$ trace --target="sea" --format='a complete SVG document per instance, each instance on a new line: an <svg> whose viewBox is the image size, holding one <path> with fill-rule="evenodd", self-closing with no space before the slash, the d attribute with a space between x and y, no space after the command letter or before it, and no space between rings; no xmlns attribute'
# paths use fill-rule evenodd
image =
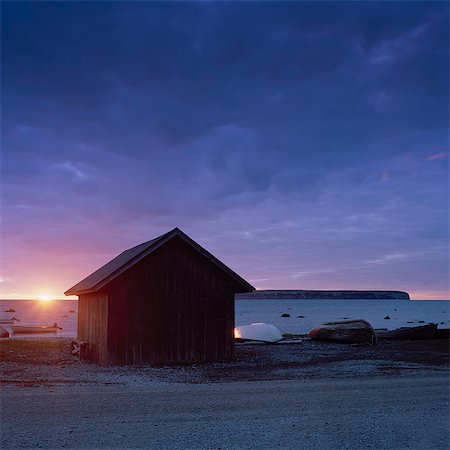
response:
<svg viewBox="0 0 450 450"><path fill-rule="evenodd" d="M319 326L322 322L339 320L362 319L369 321L374 328L391 330L404 326L417 326L423 323L437 323L439 328L450 328L450 300L371 300L363 299L359 300L295 299L250 299L250 300L235 300L235 318L236 326L259 322L269 323L277 327L281 333L306 334L313 328ZM63 337L76 337L78 304L77 300L0 300L0 319L15 317L20 325L52 325L56 322L61 329L57 335ZM54 334L40 334L41 337L54 337ZM33 335L11 335L16 338ZM290 317L281 317L287 313Z"/></svg>

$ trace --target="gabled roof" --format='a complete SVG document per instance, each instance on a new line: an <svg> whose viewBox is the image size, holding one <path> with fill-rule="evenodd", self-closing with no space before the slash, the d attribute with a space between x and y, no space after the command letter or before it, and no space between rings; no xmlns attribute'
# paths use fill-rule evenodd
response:
<svg viewBox="0 0 450 450"><path fill-rule="evenodd" d="M176 236L182 239L193 248L206 257L214 264L237 282L242 288L244 292L252 292L255 288L211 254L190 238L178 228L174 228L173 230L147 242L126 250L87 277L66 291L64 295L81 295L97 291L106 285L118 276L133 266L144 258Z"/></svg>

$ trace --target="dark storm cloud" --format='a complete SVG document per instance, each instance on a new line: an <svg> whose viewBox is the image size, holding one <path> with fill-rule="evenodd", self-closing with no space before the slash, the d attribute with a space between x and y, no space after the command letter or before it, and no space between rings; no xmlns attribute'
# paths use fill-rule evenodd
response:
<svg viewBox="0 0 450 450"><path fill-rule="evenodd" d="M448 146L448 5L439 2L201 3L8 2L2 4L2 113L3 197L6 214L5 237L15 251L50 246L56 251L89 252L96 247L107 256L169 227L180 224L229 257L230 263L256 279L278 271L284 280L294 277L293 285L320 284L307 268L310 264L318 275L346 259L349 272L370 262L373 284L388 272L376 268L399 261L398 268L409 258L388 258L396 254L409 254L414 262L422 255L435 255L435 265L426 273L440 273L439 286L445 290L445 261L440 256L447 244ZM269 249L271 261L257 269L237 256L244 251L260 258ZM238 242L237 249L220 244L221 234ZM358 279L345 272L342 277L355 285ZM419 274L422 266L417 263L411 270ZM445 156L429 160L435 153Z"/></svg>

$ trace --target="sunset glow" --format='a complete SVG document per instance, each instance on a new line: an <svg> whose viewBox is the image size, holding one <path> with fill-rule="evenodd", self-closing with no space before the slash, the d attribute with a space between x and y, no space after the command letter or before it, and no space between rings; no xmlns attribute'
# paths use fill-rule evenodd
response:
<svg viewBox="0 0 450 450"><path fill-rule="evenodd" d="M45 301L46 302L51 300L51 297L48 295L42 295L38 298L42 301Z"/></svg>
<svg viewBox="0 0 450 450"><path fill-rule="evenodd" d="M0 276L0 299L62 299L66 290L125 250L178 227L258 289L401 290L429 298L448 298L449 274L449 173L448 2L238 2L102 2L14 2L2 2L2 90L2 214L2 272Z"/></svg>

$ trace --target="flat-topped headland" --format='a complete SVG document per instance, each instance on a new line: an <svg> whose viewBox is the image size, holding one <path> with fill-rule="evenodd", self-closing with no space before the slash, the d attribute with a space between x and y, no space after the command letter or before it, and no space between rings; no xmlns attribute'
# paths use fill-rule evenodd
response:
<svg viewBox="0 0 450 450"><path fill-rule="evenodd" d="M410 296L407 292L399 291L367 291L347 290L343 291L319 290L256 290L250 293L235 294L235 299L334 299L338 300L351 299L373 299L377 300L390 299L388 300L399 299L409 300Z"/></svg>

